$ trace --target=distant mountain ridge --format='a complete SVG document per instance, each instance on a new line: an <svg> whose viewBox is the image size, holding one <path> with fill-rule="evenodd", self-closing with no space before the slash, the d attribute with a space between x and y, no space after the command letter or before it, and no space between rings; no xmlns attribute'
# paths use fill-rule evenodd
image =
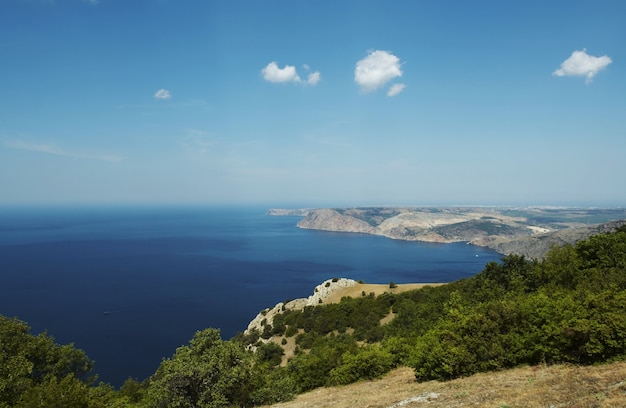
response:
<svg viewBox="0 0 626 408"><path fill-rule="evenodd" d="M524 255L528 258L541 259L552 245L573 244L592 235L613 230L626 223L626 209L566 208L536 207L523 208L503 207L367 207L365 208L353 208L286 210L271 209L268 215L296 215L304 217L297 223L298 228L342 232L363 233L410 241L437 242L441 243L462 242L490 248L505 255L510 254Z"/></svg>
<svg viewBox="0 0 626 408"><path fill-rule="evenodd" d="M623 219L595 225L569 228L536 236L520 238L496 245L493 249L502 254L510 254L523 255L530 259L534 258L541 259L549 250L553 246L559 247L568 244L572 244L598 234L610 232L626 224L626 220Z"/></svg>

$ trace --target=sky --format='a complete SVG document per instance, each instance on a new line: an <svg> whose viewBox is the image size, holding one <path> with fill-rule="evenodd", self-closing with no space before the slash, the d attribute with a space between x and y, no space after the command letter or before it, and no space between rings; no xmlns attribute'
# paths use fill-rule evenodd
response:
<svg viewBox="0 0 626 408"><path fill-rule="evenodd" d="M261 204L271 206L462 205L561 205L626 206L626 1L610 1L470 1L460 0L360 1L52 0L0 0L0 205L115 204Z"/></svg>

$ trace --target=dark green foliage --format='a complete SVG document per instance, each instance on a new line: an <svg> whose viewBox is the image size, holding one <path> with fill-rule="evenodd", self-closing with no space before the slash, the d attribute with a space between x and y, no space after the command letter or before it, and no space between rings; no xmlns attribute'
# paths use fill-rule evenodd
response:
<svg viewBox="0 0 626 408"><path fill-rule="evenodd" d="M131 402L136 403L142 400L145 393L146 387L133 378L128 378L120 388L119 392L123 396L127 398Z"/></svg>
<svg viewBox="0 0 626 408"><path fill-rule="evenodd" d="M266 340L273 336L273 332L274 330L272 325L265 323L267 324L263 325L263 331L260 336L261 338Z"/></svg>
<svg viewBox="0 0 626 408"><path fill-rule="evenodd" d="M448 299L450 291L454 288L453 284L437 287L425 287L419 290L404 293L396 295L396 300L391 309L395 315L393 320L384 327L387 337L396 337L409 338L418 336L426 332L443 314L444 304Z"/></svg>
<svg viewBox="0 0 626 408"><path fill-rule="evenodd" d="M272 342L267 343L263 344L257 348L257 356L260 362L267 363L272 367L279 365L281 361L284 351L280 346Z"/></svg>
<svg viewBox="0 0 626 408"><path fill-rule="evenodd" d="M291 337L298 333L298 329L294 326L291 325L287 327L287 328L284 335L287 337Z"/></svg>
<svg viewBox="0 0 626 408"><path fill-rule="evenodd" d="M87 385L76 379L72 374L60 379L54 376L50 376L24 392L20 397L18 402L13 406L17 408L47 407L54 408L58 407L85 408L95 406L90 403L90 399Z"/></svg>
<svg viewBox="0 0 626 408"><path fill-rule="evenodd" d="M258 377L259 373L254 370L254 359L252 353L245 350L238 343L221 340L219 330L209 329L196 333L188 345L179 347L172 358L164 360L151 380L147 393L148 407L212 407L243 406L250 405L251 393L255 387L255 381L259 381Z"/></svg>
<svg viewBox="0 0 626 408"><path fill-rule="evenodd" d="M87 392L87 385L91 380L87 375L92 369L93 364L82 350L76 349L71 345L59 345L55 343L53 338L44 333L37 335L32 335L27 324L19 320L7 318L0 315L0 406L13 406L21 398L28 398L48 388L58 388L60 383L69 384L81 383L85 388L77 387Z"/></svg>
<svg viewBox="0 0 626 408"><path fill-rule="evenodd" d="M249 334L245 334L242 332L237 333L234 337L233 340L245 345L250 344L255 344L260 338L261 333L255 328L254 328L247 333Z"/></svg>
<svg viewBox="0 0 626 408"><path fill-rule="evenodd" d="M295 341L298 346L303 349L311 349L316 341L320 336L320 335L313 331L304 332L297 335Z"/></svg>
<svg viewBox="0 0 626 408"><path fill-rule="evenodd" d="M286 401L293 399L298 390L295 380L290 376L286 369L282 368L278 368L265 372L260 381L256 389L254 389L250 395L250 401L253 406L272 404L277 402Z"/></svg>
<svg viewBox="0 0 626 408"><path fill-rule="evenodd" d="M330 385L329 378L329 373L334 369L340 365L342 355L347 352L355 352L358 348L356 340L352 336L345 334L340 335L320 336L316 337L311 346L310 352L306 354L300 354L289 362L287 369L289 374L301 392L325 385Z"/></svg>
<svg viewBox="0 0 626 408"><path fill-rule="evenodd" d="M396 300L395 295L385 294L378 297L371 296L356 298L345 297L337 304L332 304L314 307L306 307L300 312L294 311L285 316L285 323L289 325L288 334L294 333L295 328L303 329L309 335L314 333L318 335L326 335L333 332L344 333L350 328L354 329L357 339L372 342L377 342L383 337L384 333L380 325L380 320L388 314ZM310 348L301 341L305 341L301 335L298 344L304 348Z"/></svg>
<svg viewBox="0 0 626 408"><path fill-rule="evenodd" d="M378 378L390 370L394 365L394 357L387 351L375 346L360 347L355 351L348 351L342 355L339 365L330 371L329 376L328 383L334 385L349 384L361 380Z"/></svg>
<svg viewBox="0 0 626 408"><path fill-rule="evenodd" d="M278 314L274 317L273 322L272 336L273 335L283 335L285 332L286 328L284 320L285 319L283 314Z"/></svg>
<svg viewBox="0 0 626 408"><path fill-rule="evenodd" d="M592 364L626 357L626 259L626 231L618 231L614 233L595 236L574 246L552 249L542 262L528 261L522 257L510 256L504 258L501 264L491 263L478 275L457 285L460 289L451 293L438 319L427 325L428 329L412 342L397 339L389 342L389 348L400 353L414 368L418 379L448 379L494 369L510 367L522 364L559 363ZM396 320L390 325L388 332L395 334L410 332L410 323L403 314L408 310L411 316L416 316L419 306L400 302L395 307L398 312Z"/></svg>

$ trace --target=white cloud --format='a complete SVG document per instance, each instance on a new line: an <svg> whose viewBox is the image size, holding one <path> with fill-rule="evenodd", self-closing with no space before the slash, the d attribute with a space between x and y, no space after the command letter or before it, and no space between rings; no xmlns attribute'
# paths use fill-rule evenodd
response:
<svg viewBox="0 0 626 408"><path fill-rule="evenodd" d="M398 94L403 91L406 86L406 85L402 83L399 83L392 85L389 89L386 96L391 97L395 96Z"/></svg>
<svg viewBox="0 0 626 408"><path fill-rule="evenodd" d="M262 69L261 74L266 81L274 83L287 83L291 82L296 83L302 83L313 86L317 84L321 78L321 74L318 71L308 74L307 78L304 82L297 72L295 66L286 65L281 70L275 61L269 63L266 67ZM309 70L311 68L305 64L303 66L305 70Z"/></svg>
<svg viewBox="0 0 626 408"><path fill-rule="evenodd" d="M296 82L300 82L301 80L296 71L295 67L287 65L283 68L279 68L276 62L270 62L261 72L263 77L266 81L275 83Z"/></svg>
<svg viewBox="0 0 626 408"><path fill-rule="evenodd" d="M559 69L555 70L552 74L560 77L565 76L586 76L586 83L590 83L592 79L597 73L605 68L612 62L611 58L606 55L599 57L588 55L585 48L581 51L574 51L569 58L562 63Z"/></svg>
<svg viewBox="0 0 626 408"><path fill-rule="evenodd" d="M52 155L69 157L83 159L89 159L116 162L123 160L122 156L114 154L88 152L74 151L65 149L51 144L35 143L27 142L19 140L4 140L3 142L5 146L15 149L35 152L48 154Z"/></svg>
<svg viewBox="0 0 626 408"><path fill-rule="evenodd" d="M97 5L99 2L99 0L82 0L85 2L93 5Z"/></svg>
<svg viewBox="0 0 626 408"><path fill-rule="evenodd" d="M368 56L358 61L356 65L354 81L361 87L362 92L371 92L386 84L393 78L402 76L401 64L398 57L386 51L376 50L370 52Z"/></svg>
<svg viewBox="0 0 626 408"><path fill-rule="evenodd" d="M309 85L313 86L317 84L320 80L321 78L321 74L318 72L313 72L307 76L307 81L305 82Z"/></svg>
<svg viewBox="0 0 626 408"><path fill-rule="evenodd" d="M154 98L160 100L164 100L169 99L172 97L170 93L167 89L160 89L154 94Z"/></svg>

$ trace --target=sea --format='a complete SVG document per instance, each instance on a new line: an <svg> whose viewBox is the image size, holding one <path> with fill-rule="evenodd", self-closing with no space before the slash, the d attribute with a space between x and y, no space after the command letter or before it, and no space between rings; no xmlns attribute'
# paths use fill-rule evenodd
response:
<svg viewBox="0 0 626 408"><path fill-rule="evenodd" d="M481 271L487 262L500 260L500 255L491 250L462 243L444 244L409 242L362 234L326 232L296 228L299 216L266 216L267 208L255 206L237 207L192 206L174 207L71 207L0 208L0 314L26 321L34 334L46 331L60 344L72 343L94 360L98 379L118 387L128 378L142 380L153 374L163 358L170 358L178 347L187 343L196 331L211 327L220 329L223 338L227 339L244 330L260 310L286 300L310 296L317 285L330 278L343 277L373 283L448 282L471 276Z"/></svg>

